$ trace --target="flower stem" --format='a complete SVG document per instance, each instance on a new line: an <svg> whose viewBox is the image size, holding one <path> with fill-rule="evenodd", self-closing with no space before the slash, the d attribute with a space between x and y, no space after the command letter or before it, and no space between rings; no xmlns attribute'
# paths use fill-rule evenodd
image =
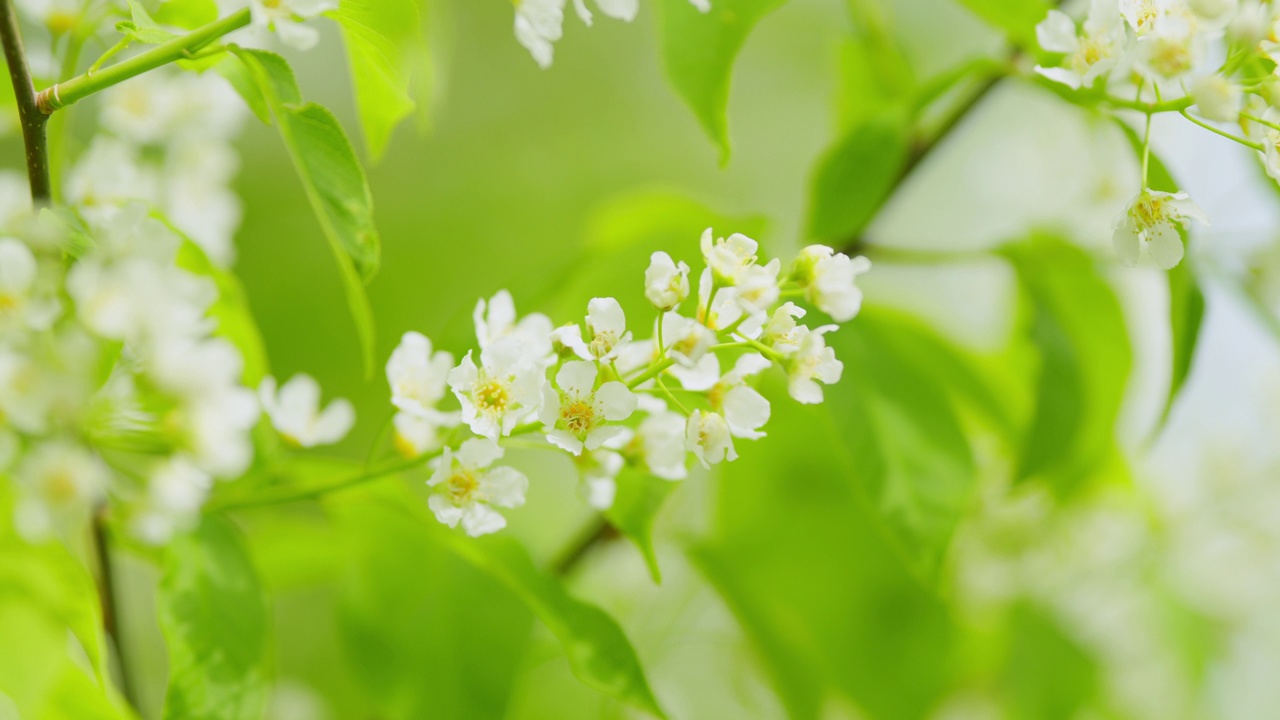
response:
<svg viewBox="0 0 1280 720"><path fill-rule="evenodd" d="M55 85L39 93L37 101L41 111L48 114L121 82L172 62L189 58L195 53L222 37L249 24L251 20L249 8L245 8L184 35L159 45L152 49L105 68L83 74Z"/></svg>
<svg viewBox="0 0 1280 720"><path fill-rule="evenodd" d="M24 48L16 12L12 0L0 0L0 38L13 87L23 133L27 169L33 205L37 207L48 206L52 200L52 188L49 166L47 136L47 116L39 110L38 103Z"/></svg>
<svg viewBox="0 0 1280 720"><path fill-rule="evenodd" d="M99 593L104 633L111 639L116 659L116 666L121 692L131 707L138 708L136 695L126 658L126 654L116 599L117 597L113 566L110 557L108 535L101 512L94 513L92 525L92 539L98 571Z"/></svg>
<svg viewBox="0 0 1280 720"><path fill-rule="evenodd" d="M1184 110L1180 110L1178 113L1188 120L1197 125L1218 135L1260 152L1264 150L1264 146L1260 143L1253 142L1224 131L1196 118Z"/></svg>
<svg viewBox="0 0 1280 720"><path fill-rule="evenodd" d="M628 389L633 389L650 379L655 378L676 362L668 357L651 365L645 372L627 382Z"/></svg>

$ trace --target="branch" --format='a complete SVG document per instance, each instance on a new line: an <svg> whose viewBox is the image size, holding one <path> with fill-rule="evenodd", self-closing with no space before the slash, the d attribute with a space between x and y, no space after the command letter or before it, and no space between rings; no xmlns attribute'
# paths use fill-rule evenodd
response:
<svg viewBox="0 0 1280 720"><path fill-rule="evenodd" d="M152 49L100 70L90 71L41 91L37 97L39 108L46 115L121 82L167 64L188 58L220 38L251 23L250 9L246 8L160 45ZM0 0L7 3L11 0Z"/></svg>
<svg viewBox="0 0 1280 720"><path fill-rule="evenodd" d="M619 537L621 533L611 524L601 516L596 518L595 522L585 531L567 548L563 551L558 559L552 564L552 572L559 577L568 577L578 566L596 547Z"/></svg>
<svg viewBox="0 0 1280 720"><path fill-rule="evenodd" d="M109 555L108 538L103 517L100 512L94 515L92 527L94 548L98 567L99 591L104 631L111 640L115 652L121 690L125 698L134 709L138 707L130 673L127 663L119 615L115 604L116 594L113 569Z"/></svg>
<svg viewBox="0 0 1280 720"><path fill-rule="evenodd" d="M48 206L52 200L52 187L50 177L46 131L47 115L38 110L38 102L24 48L17 16L12 0L0 0L0 38L13 87L23 133L26 160L33 205L37 207Z"/></svg>

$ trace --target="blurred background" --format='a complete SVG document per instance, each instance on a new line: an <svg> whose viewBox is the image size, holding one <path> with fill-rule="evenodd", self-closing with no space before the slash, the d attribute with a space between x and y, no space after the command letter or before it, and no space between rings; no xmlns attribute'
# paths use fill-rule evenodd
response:
<svg viewBox="0 0 1280 720"><path fill-rule="evenodd" d="M1156 118L1156 151L1214 222L1194 236L1190 262L1207 293L1205 323L1185 390L1162 423L1170 376L1169 294L1163 272L1120 268L1110 258L1111 223L1139 185L1133 154L1118 127L1017 78L999 84L925 160L862 235L875 269L863 278L869 311L833 342L846 360L846 381L819 411L776 402L768 441L748 444L737 464L684 481L665 502L654 531L664 579L656 586L636 548L621 539L595 549L567 580L573 593L610 611L634 643L658 697L673 718L1280 718L1280 621L1272 610L1280 596L1280 372L1266 294L1243 295L1239 278L1266 278L1279 198L1248 152L1169 117ZM729 111L733 155L727 165L664 78L653 9L646 3L635 23L567 21L552 69L541 71L512 37L509 2L429 0L424 7L436 67L426 133L404 126L369 174L383 246L382 269L370 287L382 362L405 330L418 330L458 356L470 348L474 302L507 287L521 311L546 311L558 322L582 315L589 297L608 294L641 308L641 277L651 248L693 261L702 229L747 232L783 259L804 244L811 183L819 159L869 103L851 89L846 71L860 38L842 0L789 0L752 32L734 69ZM637 715L575 680L559 643L514 596L413 528L370 510L291 507L238 516L273 600L273 718L623 718ZM366 378L335 266L275 132L253 121L241 142L244 216L235 263L279 378L305 371L358 408L357 429L335 452L360 460L391 410L383 377ZM1100 450L1067 491L1049 481L1021 480L1017 453L966 392L967 375L898 360L904 343L947 343L968 358L1020 439L1040 398L1066 381L1042 369L1018 272L991 247L1045 235L1084 252L1043 251L1038 262L1063 274L1068 305L1076 288L1110 287L1102 300L1080 297L1078 334L1099 344L1079 352L1112 360L1067 394L1111 391L1120 401L1097 434ZM952 0L885 0L879 4L916 78L929 79L974 56L1002 57L1005 38ZM517 457L532 479L528 505L510 514L510 529L542 564L553 563L593 522L570 463L532 451ZM145 714L157 717L164 693L165 657L151 599L155 571L135 560L121 605ZM332 108L351 130L357 127L337 31L328 24L319 50L291 54L305 95ZM956 508L925 551L908 546L900 527L926 525L935 504ZM1084 442L1053 432L1053 415L1039 414L1049 445ZM894 493L904 479L929 488L906 500ZM847 428L875 424L874 438Z"/></svg>

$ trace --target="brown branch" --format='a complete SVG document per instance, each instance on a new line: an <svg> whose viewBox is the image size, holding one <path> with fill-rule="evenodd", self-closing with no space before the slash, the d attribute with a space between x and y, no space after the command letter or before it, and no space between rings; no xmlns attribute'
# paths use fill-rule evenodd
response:
<svg viewBox="0 0 1280 720"><path fill-rule="evenodd" d="M12 0L0 0L0 39L12 82L24 138L26 162L33 204L37 207L48 206L52 200L52 187L50 177L46 127L48 116L39 110L34 87L23 44L17 15Z"/></svg>
<svg viewBox="0 0 1280 720"><path fill-rule="evenodd" d="M120 623L120 618L116 604L116 588L113 568L110 557L108 535L102 513L98 512L94 516L92 527L94 548L98 567L99 596L105 633L111 639L115 654L121 692L132 707L137 708L136 697L127 663Z"/></svg>

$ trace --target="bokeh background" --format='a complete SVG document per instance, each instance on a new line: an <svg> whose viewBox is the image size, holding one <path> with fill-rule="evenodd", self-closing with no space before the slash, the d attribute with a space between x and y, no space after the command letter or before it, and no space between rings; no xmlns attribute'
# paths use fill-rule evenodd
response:
<svg viewBox="0 0 1280 720"><path fill-rule="evenodd" d="M935 578L914 573L865 481L857 446L827 414L777 402L768 440L750 444L732 467L683 482L660 513L656 535L664 581L655 586L639 553L623 539L600 546L567 580L574 593L611 611L634 642L658 697L675 718L1280 718L1280 624L1271 612L1280 596L1280 473L1276 473L1280 367L1268 324L1231 281L1275 240L1277 196L1244 150L1159 117L1156 149L1215 223L1193 238L1209 301L1206 322L1187 390L1157 436L1169 371L1168 300L1162 273L1101 264L1121 303L1134 358L1117 426L1118 459L1086 496L1063 499L1034 486L1008 490L1009 454L980 432L972 440L978 460L958 531ZM383 361L407 329L422 332L459 356L469 347L475 300L507 287L522 311L544 311L560 322L582 315L588 298L608 294L641 308L641 280L649 246L693 261L702 228L749 233L782 258L801 247L813 168L858 105L842 85L841 63L855 37L847 6L839 0L791 0L759 24L735 66L729 109L733 154L727 166L664 78L652 7L629 25L600 18L589 30L570 17L552 69L542 72L513 38L511 4L497 0L430 0L424 7L435 66L425 132L402 126L383 161L368 168L384 250L382 269L369 288ZM560 645L511 594L396 517L299 507L240 516L273 601L273 718L620 718L635 715L575 680ZM1119 130L1028 83L1009 79L985 99L897 193L865 234L871 246L964 254L948 264L880 261L865 280L868 305L908 313L980 358L1005 357L1024 331L1015 273L982 250L1038 232L1059 234L1100 257L1109 254L1111 221L1138 187L1134 158ZM332 259L275 133L255 122L244 136L238 188L246 206L236 264L278 377L310 372L330 394L354 400L360 422L335 453L360 460L391 410L383 377L366 378ZM976 54L1000 55L1004 38L952 0L886 0L881 3L918 77L931 77ZM532 478L528 505L510 514L510 530L549 565L593 523L569 463L532 451L515 455ZM152 602L154 570L128 559L124 624L146 715L157 716L164 692L164 653ZM357 128L338 32L328 25L319 50L291 55L305 93ZM830 397L831 414L848 413L858 401L861 377Z"/></svg>

